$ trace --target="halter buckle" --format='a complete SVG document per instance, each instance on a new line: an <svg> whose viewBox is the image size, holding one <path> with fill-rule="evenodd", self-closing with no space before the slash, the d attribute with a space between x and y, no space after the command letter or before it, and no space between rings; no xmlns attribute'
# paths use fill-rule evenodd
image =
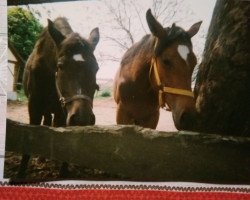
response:
<svg viewBox="0 0 250 200"><path fill-rule="evenodd" d="M63 108L64 107L65 107L66 104L65 99L64 97L60 97L59 100Z"/></svg>
<svg viewBox="0 0 250 200"><path fill-rule="evenodd" d="M157 62L155 57L153 57L151 61L151 65L149 75L150 77L151 73L153 73L156 83L156 84L158 88L158 95L159 103L160 107L165 108L166 108L166 110L172 110L168 108L166 106L166 104L163 98L163 94L166 93L178 95L188 96L189 97L194 98L193 92L190 90L176 88L164 86L161 82L159 74L157 68Z"/></svg>

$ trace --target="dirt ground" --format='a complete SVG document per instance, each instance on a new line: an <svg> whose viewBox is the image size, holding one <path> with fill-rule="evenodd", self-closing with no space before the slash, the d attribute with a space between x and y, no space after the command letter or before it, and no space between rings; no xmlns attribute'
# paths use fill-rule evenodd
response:
<svg viewBox="0 0 250 200"><path fill-rule="evenodd" d="M111 96L106 98L98 98L94 100L94 113L96 117L96 125L112 125L116 124L115 118L116 112L116 104ZM29 121L27 106L27 103L24 103L16 101L9 101L7 107L7 118L17 121L25 123L28 123ZM157 128L157 130L164 131L176 131L176 129L174 125L171 112L168 112L162 109L161 108L160 119Z"/></svg>

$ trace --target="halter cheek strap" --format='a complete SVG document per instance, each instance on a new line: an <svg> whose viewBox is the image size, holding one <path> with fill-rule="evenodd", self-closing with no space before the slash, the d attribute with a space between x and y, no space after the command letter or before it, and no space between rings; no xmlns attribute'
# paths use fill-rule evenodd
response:
<svg viewBox="0 0 250 200"><path fill-rule="evenodd" d="M160 80L160 79L157 67L157 62L155 57L151 59L150 76L153 72L156 83L159 88L159 94L158 92L159 98L159 104L161 107L165 107L164 93L168 93L173 94L186 96L191 97L193 98L194 96L192 91L183 89L176 88L164 86L163 85Z"/></svg>
<svg viewBox="0 0 250 200"><path fill-rule="evenodd" d="M75 95L71 97L67 98L64 98L62 95L59 99L59 100L61 103L64 108L66 104L78 99L81 99L86 100L91 103L91 108L92 106L92 99L86 95L82 94L80 95Z"/></svg>
<svg viewBox="0 0 250 200"><path fill-rule="evenodd" d="M64 107L65 107L67 103L69 103L75 100L81 99L86 100L90 103L91 107L93 107L93 100L88 96L84 94L77 94L71 97L66 97L68 98L63 97L63 96L60 90L56 81L55 80L56 89L59 96L59 100L63 108ZM57 76L57 75L58 74L54 75Z"/></svg>

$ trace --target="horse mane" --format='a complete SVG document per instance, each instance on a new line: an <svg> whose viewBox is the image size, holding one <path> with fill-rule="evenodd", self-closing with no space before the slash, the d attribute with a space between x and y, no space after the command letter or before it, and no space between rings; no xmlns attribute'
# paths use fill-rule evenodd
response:
<svg viewBox="0 0 250 200"><path fill-rule="evenodd" d="M35 45L34 49L36 49L38 53L43 53L44 51L43 49L45 44L48 45L47 42L47 40L51 41L50 48L54 48L51 46L53 43L50 36L49 35L48 31L48 27L45 27L44 29L39 36ZM55 19L54 22L55 27L65 36L67 36L73 33L74 33L71 27L68 22L68 20L64 17L59 17Z"/></svg>
<svg viewBox="0 0 250 200"><path fill-rule="evenodd" d="M64 17L59 17L54 20L54 24L57 30L58 30L65 36L66 36L72 33L73 31L71 27L68 22L68 20Z"/></svg>
<svg viewBox="0 0 250 200"><path fill-rule="evenodd" d="M153 52L148 49L152 49L154 44L154 39L152 35L148 34L147 34L138 42L137 42L130 48L127 51L124 55L121 62L121 65L125 65L131 62L132 58L139 56L143 56L143 60L147 63L148 61L149 63L152 57L153 53Z"/></svg>

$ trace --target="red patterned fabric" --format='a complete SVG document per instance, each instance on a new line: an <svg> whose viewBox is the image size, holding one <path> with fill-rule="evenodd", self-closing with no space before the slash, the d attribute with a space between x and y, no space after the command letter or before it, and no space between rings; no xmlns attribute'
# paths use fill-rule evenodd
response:
<svg viewBox="0 0 250 200"><path fill-rule="evenodd" d="M47 200L51 199L62 200L121 200L143 200L147 199L152 200L165 200L163 199L172 200L250 200L250 193L230 192L189 192L167 191L145 190L127 190L89 189L80 189L82 190L74 189L64 189L42 188L20 187L3 186L5 187L0 187L0 200L20 200L24 199L27 200L31 199L38 200Z"/></svg>

